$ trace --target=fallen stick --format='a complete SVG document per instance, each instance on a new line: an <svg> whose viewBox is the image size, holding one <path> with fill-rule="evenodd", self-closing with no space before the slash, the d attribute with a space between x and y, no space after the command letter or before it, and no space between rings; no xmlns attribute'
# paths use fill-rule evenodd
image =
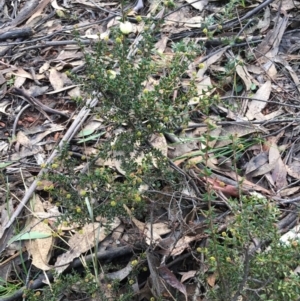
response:
<svg viewBox="0 0 300 301"><path fill-rule="evenodd" d="M8 31L4 33L0 34L0 38L1 42L2 40L18 38L26 38L32 35L33 35L34 32L33 32L32 28L28 27L24 28L22 28L9 31Z"/></svg>

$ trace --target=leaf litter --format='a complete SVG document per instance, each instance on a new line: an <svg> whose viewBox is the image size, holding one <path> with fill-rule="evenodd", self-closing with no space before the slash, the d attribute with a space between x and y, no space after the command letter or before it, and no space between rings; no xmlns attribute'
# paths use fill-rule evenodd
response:
<svg viewBox="0 0 300 301"><path fill-rule="evenodd" d="M198 291L187 294L187 284L182 283L197 278L198 262L190 258L190 267L185 270L180 268L180 255L195 256L195 249L207 239L205 219L198 211L206 205L192 202L193 210L184 210L174 194L162 191L150 222L137 219L129 208L124 209L132 223L130 230L125 220L101 221L66 227L59 223L60 212L56 206L43 207L48 200L39 197L39 193L56 183L46 182L37 183L32 179L41 172L43 163L53 163L57 143L72 139L73 148L88 157L97 152L96 145L83 145L112 135L100 119L87 118L90 111L76 112L74 105L70 104L73 98L84 96L80 86L71 79L64 68L69 68L76 73L84 68L83 54L80 47L67 34L77 26L82 44L90 46L96 40L108 37L110 29L120 23L120 17L112 17L105 28L96 22L105 18L105 10L121 12L118 2L93 3L95 1L26 1L15 8L16 15L14 19L5 18L5 12L12 12L12 6L8 3L0 4L5 8L1 14L6 22L0 32L0 95L1 173L6 176L1 178L0 250L3 260L0 270L10 271L17 253L26 252L37 270L46 271L53 268L60 274L77 258L82 257L99 244L99 248L118 248L132 242L138 237L148 246L153 248L153 254L147 251L146 261L149 268L148 283L138 288L144 295L171 298L179 291L185 301ZM259 192L276 204L276 200L285 201L292 217L296 209L292 204L299 196L299 187L296 181L300 179L298 126L299 72L293 63L300 59L297 51L300 47L299 31L290 32L289 21L285 14L294 12L295 1L281 1L281 10L285 12L283 18L278 18L278 0L265 7L264 14L257 14L258 21L247 28L233 27L238 24L234 19L230 28L234 31L235 41L247 41L244 51L254 55L251 63L241 57L241 52L236 52L235 45L228 45L222 35L216 31L213 38L209 38L202 32L205 18L220 11L219 2L185 0L186 4L175 4L179 9L166 17L155 47L159 55L153 53L153 60L159 63L161 75L173 57L169 47L172 42L186 39L204 43L207 51L188 68L189 79L182 79L187 87L194 73L198 97L188 101L188 105L196 110L199 103L216 91L221 95L205 118L194 117L185 131L163 135L153 134L150 144L159 151L173 164L174 171L185 173L186 166L190 166L189 181L194 181L201 189L197 192L195 187L187 187L180 192L183 198L200 199L206 186L212 188L224 206L229 197L239 198L241 190L246 194ZM150 6L139 0L135 7L130 6L128 15L140 14L146 17L157 13L164 15L157 1L151 1ZM19 236L14 235L13 227L16 214L12 214L16 207L21 208L15 213L21 212L30 197L34 204L26 208L27 214L26 222ZM116 170L119 178L127 176L115 154L105 161L99 158L96 164ZM54 258L53 249L60 237L52 234L58 229L68 237L66 251ZM124 268L107 274L112 279L126 279L132 270L129 260ZM203 134L210 132L214 138L209 144L211 151L206 158L203 154ZM81 17L70 25L65 22L73 11L85 11L90 18ZM241 152L232 156L226 148L234 143L235 139L240 139ZM258 2L253 4L248 13L242 10L238 22L246 21L253 8L263 5ZM159 80L151 77L143 84L150 92ZM143 30L142 26L131 23L130 33L137 36ZM10 91L20 88L30 96L28 100L20 93L18 98ZM207 279L207 285L215 286L217 276L214 272ZM133 151L132 156L137 164L141 164L145 154L138 156ZM225 21L225 26L211 25L209 31L228 29ZM207 166L213 171L209 177L203 175L203 170ZM140 185L142 193L150 190L148 185ZM2 279L9 280L10 272L0 275ZM240 173L231 165L232 160L237 162ZM286 231L294 225L295 219L285 226ZM75 125L78 119L82 120L81 130ZM44 110L53 108L62 113L55 117L55 111ZM294 235L299 229L295 228L286 234ZM19 35L25 37L23 41L13 40ZM235 67L234 72L228 72L230 63ZM165 265L166 260L168 266L173 266L174 272ZM21 248L17 241L24 241ZM226 73L223 81L218 79ZM259 32L257 39L252 36ZM35 51L35 56L27 51ZM57 13L50 16L49 11ZM286 235L281 238L286 242ZM71 128L72 132L64 133Z"/></svg>

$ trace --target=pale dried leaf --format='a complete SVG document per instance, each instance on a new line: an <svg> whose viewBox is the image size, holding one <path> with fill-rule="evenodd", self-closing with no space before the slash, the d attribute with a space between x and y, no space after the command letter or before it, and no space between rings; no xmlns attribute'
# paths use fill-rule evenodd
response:
<svg viewBox="0 0 300 301"><path fill-rule="evenodd" d="M0 113L2 113L6 115L10 115L9 114L7 111L6 113L7 107L11 105L11 101L5 100L4 100L0 102Z"/></svg>
<svg viewBox="0 0 300 301"><path fill-rule="evenodd" d="M109 21L107 25L107 29L111 28L112 27L117 25L118 23L119 25L119 22L116 16L115 18L113 18Z"/></svg>
<svg viewBox="0 0 300 301"><path fill-rule="evenodd" d="M147 227L150 229L152 226L153 232L154 232L158 234L159 235L164 235L171 232L172 229L170 227L167 223L165 223L159 222L161 223L157 223L151 224L153 223L147 223Z"/></svg>
<svg viewBox="0 0 300 301"><path fill-rule="evenodd" d="M146 227L144 223L142 222L141 222L135 218L132 214L131 210L124 204L123 206L129 216L132 220L133 222L141 232L145 232L144 231Z"/></svg>
<svg viewBox="0 0 300 301"><path fill-rule="evenodd" d="M153 223L148 223L147 222L146 227L144 230L144 234L146 237L146 242L148 245L152 244L156 245L157 244L162 240L161 235L163 235L171 232L171 230L169 226L167 224L161 223L151 224Z"/></svg>
<svg viewBox="0 0 300 301"><path fill-rule="evenodd" d="M278 190L283 188L287 186L288 183L286 179L287 173L287 171L283 162L282 158L280 157L272 172L272 177L274 181L275 185L275 186Z"/></svg>
<svg viewBox="0 0 300 301"><path fill-rule="evenodd" d="M291 196L298 192L299 192L300 188L300 186L295 186L297 187L291 187L284 189L280 191L280 196L282 197L286 197Z"/></svg>
<svg viewBox="0 0 300 301"><path fill-rule="evenodd" d="M40 67L39 72L41 74L48 70L49 70L50 66L50 63L48 62L46 62Z"/></svg>
<svg viewBox="0 0 300 301"><path fill-rule="evenodd" d="M29 79L32 79L32 75L28 72L21 68L18 68L18 70L13 72L12 74L13 74L18 77L21 77L27 79L25 78Z"/></svg>
<svg viewBox="0 0 300 301"><path fill-rule="evenodd" d="M251 173L248 175L252 177L257 177L263 175L265 175L267 177L269 172L270 172L275 168L276 164L275 162L274 162L270 164L268 163L267 163L261 166L257 169ZM273 183L273 179L271 182Z"/></svg>
<svg viewBox="0 0 300 301"><path fill-rule="evenodd" d="M3 75L5 73L0 73L0 85L2 85L6 83L6 80Z"/></svg>
<svg viewBox="0 0 300 301"><path fill-rule="evenodd" d="M64 84L63 78L62 77L62 73L58 72L56 69L52 68L50 71L49 78L49 80L52 86L55 91L60 89L63 88Z"/></svg>
<svg viewBox="0 0 300 301"><path fill-rule="evenodd" d="M67 61L69 62L70 60L82 58L83 56L83 54L82 53L77 51L78 50L67 51L69 50L62 50L56 58L55 61Z"/></svg>
<svg viewBox="0 0 300 301"><path fill-rule="evenodd" d="M267 6L265 9L263 19L260 19L258 23L256 28L261 30L260 31L260 32L264 32L269 28L271 19L271 12L269 7Z"/></svg>
<svg viewBox="0 0 300 301"><path fill-rule="evenodd" d="M67 92L70 97L74 98L78 98L82 96L81 92L79 87L76 87L72 89Z"/></svg>
<svg viewBox="0 0 300 301"><path fill-rule="evenodd" d="M30 231L39 232L45 234L49 234L49 237L41 239L37 239L25 241L25 245L29 254L31 254L32 258L32 264L36 267L40 269L45 271L51 269L51 266L47 265L51 255L51 251L53 244L52 229L45 223L37 217L30 217L27 225L26 226L27 229L30 229ZM38 196L39 195L34 195L34 198L32 200L32 208L33 212L40 212L38 213L44 212L43 205Z"/></svg>
<svg viewBox="0 0 300 301"><path fill-rule="evenodd" d="M166 157L168 152L168 145L166 139L164 135L160 133L155 133L151 136L149 141L154 148L160 150L162 154L162 155Z"/></svg>
<svg viewBox="0 0 300 301"><path fill-rule="evenodd" d="M161 1L159 0L153 0L148 2L150 2L149 12L148 17L150 13L150 15L151 15L155 14L160 5Z"/></svg>
<svg viewBox="0 0 300 301"><path fill-rule="evenodd" d="M272 178L277 189L280 189L286 186L287 186L286 175L287 177L287 172L284 164L281 157L277 144L274 141L271 146L269 150L269 162L270 164L274 164L274 166L272 174Z"/></svg>
<svg viewBox="0 0 300 301"><path fill-rule="evenodd" d="M274 58L274 62L281 63L285 69L287 69L296 86L298 90L299 93L300 91L300 83L298 75L296 73L285 59L279 56L277 56Z"/></svg>
<svg viewBox="0 0 300 301"><path fill-rule="evenodd" d="M54 9L57 10L65 11L66 9L62 7L57 4L57 0L51 0L51 4Z"/></svg>
<svg viewBox="0 0 300 301"><path fill-rule="evenodd" d="M191 270L187 272L179 273L182 275L181 282L182 283L187 280L194 277L197 273L199 271L195 270Z"/></svg>
<svg viewBox="0 0 300 301"><path fill-rule="evenodd" d="M124 224L120 224L116 229L115 228L111 236L114 241L118 241L122 236L124 232L125 228ZM97 218L96 219L97 221Z"/></svg>
<svg viewBox="0 0 300 301"><path fill-rule="evenodd" d="M183 26L190 28L201 28L203 20L203 17L201 16L194 16L196 17L189 18L184 20L184 22Z"/></svg>
<svg viewBox="0 0 300 301"><path fill-rule="evenodd" d="M105 2L99 1L96 3L89 0L73 0L72 2L83 5L90 8L104 7L109 6L114 6L118 4L120 3L118 2L108 2L110 1Z"/></svg>
<svg viewBox="0 0 300 301"><path fill-rule="evenodd" d="M246 117L250 120L257 119L258 116L261 112L266 106L270 96L271 90L271 81L266 81L268 82L264 83L254 95L253 97L254 99L249 102L248 105L248 110L246 114Z"/></svg>
<svg viewBox="0 0 300 301"><path fill-rule="evenodd" d="M26 24L30 24L32 20L41 15L44 9L49 3L52 0L45 0L41 1L41 2L39 6L39 9L33 14L32 15L27 21Z"/></svg>
<svg viewBox="0 0 300 301"><path fill-rule="evenodd" d="M202 80L198 79L196 81L196 85L198 94L200 99L204 99L206 97L211 95L215 90L216 89L209 89L209 87L212 87L212 83L210 77L208 76L205 77L201 79Z"/></svg>
<svg viewBox="0 0 300 301"><path fill-rule="evenodd" d="M287 173L292 177L296 179L300 180L300 163L299 161L295 161L291 164L286 166Z"/></svg>
<svg viewBox="0 0 300 301"><path fill-rule="evenodd" d="M273 80L275 80L277 74L277 70L275 64L274 65L273 60L269 60L271 61L267 61L263 66L263 68L269 77Z"/></svg>
<svg viewBox="0 0 300 301"><path fill-rule="evenodd" d="M28 138L24 132L20 131L19 131L16 138L19 143L24 146L31 149L32 145L29 138Z"/></svg>
<svg viewBox="0 0 300 301"><path fill-rule="evenodd" d="M208 4L208 0L201 0L197 1L193 0L184 0L190 4L196 9L200 11L202 11L207 4Z"/></svg>
<svg viewBox="0 0 300 301"><path fill-rule="evenodd" d="M183 22L181 21L185 20L185 16L184 9L179 9L181 10L174 11L174 13L172 13L172 18L166 18L163 25L163 31L166 32L178 33L186 30L186 28L182 26L183 24Z"/></svg>
<svg viewBox="0 0 300 301"><path fill-rule="evenodd" d="M70 250L59 256L55 264L55 269L58 274L62 273L68 266L69 263L73 261L73 259L79 257L81 253L83 253L89 250L96 245L94 243L98 243L105 239L109 234L107 229L113 230L120 225L120 221L116 216L111 222L101 223L92 223L85 225L80 233L77 233L71 237L68 243L70 247ZM105 226L100 227L104 224Z"/></svg>
<svg viewBox="0 0 300 301"><path fill-rule="evenodd" d="M124 268L114 272L109 273L105 273L105 277L109 279L121 281L125 279L130 273L132 270L132 266L130 262L129 263L125 268Z"/></svg>
<svg viewBox="0 0 300 301"><path fill-rule="evenodd" d="M222 57L224 53L227 49L225 47L221 49L220 50L210 57L205 61L203 62L203 66L197 73L197 78L200 80L202 80L204 77L205 72L207 71L208 67L217 61Z"/></svg>
<svg viewBox="0 0 300 301"><path fill-rule="evenodd" d="M279 108L279 109L266 115L264 115L264 120L273 120L277 117L282 115L286 113L282 108Z"/></svg>
<svg viewBox="0 0 300 301"><path fill-rule="evenodd" d="M10 199L5 202L5 203L0 206L0 213L1 211L0 220L0 238L1 238L6 228L6 226L10 219L11 214L13 211L14 210L13 205L12 199Z"/></svg>
<svg viewBox="0 0 300 301"><path fill-rule="evenodd" d="M215 286L216 278L217 274L215 273L208 275L207 279L207 283L208 283L210 287L214 287Z"/></svg>
<svg viewBox="0 0 300 301"><path fill-rule="evenodd" d="M246 87L246 91L249 91L251 89L252 83L252 76L249 74L245 65L241 66L242 65L237 65L236 67L236 71L239 76L243 81Z"/></svg>
<svg viewBox="0 0 300 301"><path fill-rule="evenodd" d="M31 139L31 143L32 145L36 145L45 138L45 137L54 132L61 131L65 129L65 127L64 126L59 124L52 123L48 125L47 124L48 128L43 130L42 132L35 136L35 138Z"/></svg>
<svg viewBox="0 0 300 301"><path fill-rule="evenodd" d="M273 2L270 5L277 10L280 8L283 11L288 11L292 9L297 8L299 7L300 3L299 1L289 0L277 0Z"/></svg>
<svg viewBox="0 0 300 301"><path fill-rule="evenodd" d="M234 125L224 126L222 128L221 134L219 135L220 139L216 142L215 147L222 147L232 143L232 140L228 137L242 137L246 135L248 135L255 132L260 132L261 130L257 127L253 125L246 125L235 123Z"/></svg>
<svg viewBox="0 0 300 301"><path fill-rule="evenodd" d="M26 78L21 76L16 76L14 82L14 87L18 88L22 87L26 80Z"/></svg>
<svg viewBox="0 0 300 301"><path fill-rule="evenodd" d="M169 37L165 35L164 36L163 34L157 43L156 41L155 48L158 52L159 53L164 53L164 52L166 48Z"/></svg>
<svg viewBox="0 0 300 301"><path fill-rule="evenodd" d="M199 149L198 144L197 146L197 141L194 136L192 132L186 132L184 133L183 133L178 137L172 134L168 134L169 139L174 141L176 143L171 145L171 146L168 150L168 156L169 158L173 158L181 156L191 152L192 150Z"/></svg>
<svg viewBox="0 0 300 301"><path fill-rule="evenodd" d="M175 246L172 250L170 255L175 256L180 255L185 249L189 247L189 243L195 240L199 239L204 236L198 235L194 236L185 236L181 238L176 242Z"/></svg>
<svg viewBox="0 0 300 301"><path fill-rule="evenodd" d="M23 149L19 152L14 153L11 157L12 162L13 161L16 161L26 157L32 156L40 152L40 149L36 147L35 147L31 149L25 148L21 148Z"/></svg>
<svg viewBox="0 0 300 301"><path fill-rule="evenodd" d="M294 240L300 241L300 225L298 225L296 226L280 237L280 241L286 244L286 245L290 245L291 241L296 241Z"/></svg>
<svg viewBox="0 0 300 301"><path fill-rule="evenodd" d="M266 35L264 39L257 47L255 51L255 53L258 58L258 62L261 64L265 64L265 63L270 61L270 57L271 58L273 59L276 55L278 51L278 47L282 39L282 37L288 23L288 18L289 17L285 16L283 18L278 21L274 29L269 31Z"/></svg>

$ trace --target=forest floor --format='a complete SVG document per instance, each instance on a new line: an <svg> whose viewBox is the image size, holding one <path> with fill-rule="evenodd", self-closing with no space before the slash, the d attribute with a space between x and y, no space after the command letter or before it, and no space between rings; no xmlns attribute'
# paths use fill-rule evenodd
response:
<svg viewBox="0 0 300 301"><path fill-rule="evenodd" d="M300 152L299 141L300 57L299 2L290 0L278 1L191 1L142 1L54 0L0 1L0 146L1 158L0 207L0 300L214 300L299 300L299 250Z"/></svg>

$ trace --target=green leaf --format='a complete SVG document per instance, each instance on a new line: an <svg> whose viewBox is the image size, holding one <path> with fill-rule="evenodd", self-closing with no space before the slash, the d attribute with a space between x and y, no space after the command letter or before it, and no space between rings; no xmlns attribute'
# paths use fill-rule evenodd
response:
<svg viewBox="0 0 300 301"><path fill-rule="evenodd" d="M253 91L257 89L257 86L253 83L252 82L250 89Z"/></svg>
<svg viewBox="0 0 300 301"><path fill-rule="evenodd" d="M41 239L51 237L52 235L48 233L46 234L47 233L35 232L34 231L30 232L20 233L13 237L8 241L8 245L9 245L16 241L24 240L37 239Z"/></svg>
<svg viewBox="0 0 300 301"><path fill-rule="evenodd" d="M104 132L100 132L102 133L95 134L80 140L79 139L78 143L88 142L86 141L94 140L94 139L99 137L103 135L104 134L106 133Z"/></svg>
<svg viewBox="0 0 300 301"><path fill-rule="evenodd" d="M10 162L1 162L0 165L0 169L5 168L10 165L14 163L13 161L8 161Z"/></svg>
<svg viewBox="0 0 300 301"><path fill-rule="evenodd" d="M238 93L242 91L243 89L243 85L241 84L239 84L235 86L235 90L237 94Z"/></svg>
<svg viewBox="0 0 300 301"><path fill-rule="evenodd" d="M80 131L77 136L79 137L83 137L91 135L94 131L94 129L85 129L81 131Z"/></svg>

